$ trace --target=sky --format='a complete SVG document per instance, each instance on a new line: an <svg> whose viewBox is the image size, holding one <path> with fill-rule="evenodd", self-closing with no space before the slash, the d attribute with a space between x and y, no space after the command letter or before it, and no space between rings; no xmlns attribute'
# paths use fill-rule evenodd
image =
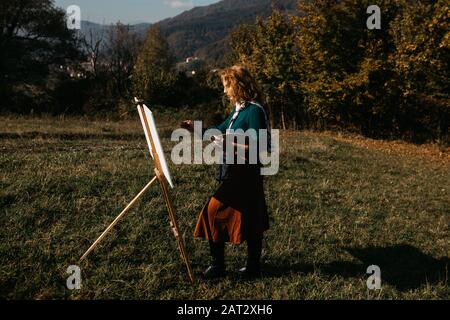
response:
<svg viewBox="0 0 450 320"><path fill-rule="evenodd" d="M177 15L196 6L203 6L218 2L220 0L55 0L56 6L66 9L71 5L76 5L80 7L81 11L81 19L102 24L108 24L115 23L119 21L123 23L130 24L145 22L154 23L166 18L172 17Z"/></svg>

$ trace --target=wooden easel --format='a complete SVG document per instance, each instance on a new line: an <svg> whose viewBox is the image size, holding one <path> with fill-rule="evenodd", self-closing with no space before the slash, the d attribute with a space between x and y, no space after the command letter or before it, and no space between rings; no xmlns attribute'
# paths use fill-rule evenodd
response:
<svg viewBox="0 0 450 320"><path fill-rule="evenodd" d="M189 280L194 283L193 271L189 261L186 250L183 238L180 235L179 227L177 222L175 210L173 206L169 191L168 183L167 179L163 173L161 162L158 153L156 152L155 143L146 117L144 117L144 129L148 136L150 142L155 165L155 176L136 196L126 207L105 230L83 255L80 259L80 261L84 260L89 254L107 234L130 209L145 192L158 180L160 183L167 208L169 216L170 225L177 242L181 257L187 269ZM145 114L144 105L139 102L138 104L141 114Z"/></svg>

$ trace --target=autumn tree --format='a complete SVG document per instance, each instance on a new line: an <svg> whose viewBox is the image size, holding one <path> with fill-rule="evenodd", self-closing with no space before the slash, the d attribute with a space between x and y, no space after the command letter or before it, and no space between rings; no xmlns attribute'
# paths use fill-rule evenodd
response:
<svg viewBox="0 0 450 320"><path fill-rule="evenodd" d="M305 77L301 84L309 113L321 120L323 127L335 126L349 128L370 136L385 137L401 137L416 141L427 138L436 138L448 131L448 63L449 59L448 44L448 29L449 6L445 1L435 1L381 0L376 3L381 9L381 30L369 30L365 24L369 16L366 10L373 3L365 0L346 0L340 1L321 0L317 1L299 1L299 9L303 14L295 20L298 30L297 44L301 57L301 67Z"/></svg>
<svg viewBox="0 0 450 320"><path fill-rule="evenodd" d="M161 30L156 26L152 26L148 31L145 41L139 53L133 76L133 87L136 95L152 104L159 104L166 105L170 99L170 93L176 80L175 65L175 60L170 51L168 43Z"/></svg>
<svg viewBox="0 0 450 320"><path fill-rule="evenodd" d="M243 64L250 69L263 89L265 96L265 103L269 110L271 121L276 125L280 124L284 128L296 126L299 116L302 112L301 93L299 89L300 79L295 42L295 29L289 17L278 11L274 10L271 16L266 20L258 18L254 26L250 25L243 25L235 29L231 35L232 56L235 63Z"/></svg>
<svg viewBox="0 0 450 320"><path fill-rule="evenodd" d="M390 58L397 74L401 100L399 104L401 115L401 126L411 133L413 139L419 139L421 134L436 137L441 143L449 142L448 131L450 123L450 100L449 96L450 90L450 7L447 1L441 0L437 1L422 1L410 6L405 6L403 13L396 18L391 25L390 30L396 50L391 54Z"/></svg>

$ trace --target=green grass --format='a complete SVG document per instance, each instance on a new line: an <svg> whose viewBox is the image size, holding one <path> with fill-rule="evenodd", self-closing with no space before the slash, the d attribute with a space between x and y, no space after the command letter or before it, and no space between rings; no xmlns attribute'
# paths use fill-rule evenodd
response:
<svg viewBox="0 0 450 320"><path fill-rule="evenodd" d="M189 283L169 226L167 214L159 186L153 187L80 266L82 271L82 290L71 291L66 288L67 266L78 263L78 259L103 230L152 177L152 165L138 120L106 123L76 119L23 119L2 117L0 121L0 241L0 298L7 299L449 299L448 273L450 244L450 162L368 148L344 141L333 135L308 132L281 132L281 163L279 175L266 179L266 192L271 218L271 228L266 234L263 253L264 278L252 281L241 281L235 272L245 261L246 246L227 246L228 277L217 281ZM172 195L194 272L200 273L209 263L208 243L191 237L199 211L217 186L212 166L192 165L176 166L170 164L175 186ZM379 265L382 273L382 290L368 291L366 268L372 264ZM176 119L155 116L159 124L164 123L160 132L167 152L174 144L169 138Z"/></svg>

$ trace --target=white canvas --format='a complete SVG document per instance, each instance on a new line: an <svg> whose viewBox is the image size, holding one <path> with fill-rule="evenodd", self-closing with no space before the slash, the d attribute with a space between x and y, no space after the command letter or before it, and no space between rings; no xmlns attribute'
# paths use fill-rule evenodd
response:
<svg viewBox="0 0 450 320"><path fill-rule="evenodd" d="M143 105L144 113L143 115L140 108L138 107L139 114L146 138L151 156L154 160L154 153L153 155L154 150L152 150L150 139L147 132L145 124L144 117L147 121L153 140L163 173L169 184L171 188L173 188L173 184L168 166L166 160L161 143L157 130L153 115L150 109L145 105Z"/></svg>

